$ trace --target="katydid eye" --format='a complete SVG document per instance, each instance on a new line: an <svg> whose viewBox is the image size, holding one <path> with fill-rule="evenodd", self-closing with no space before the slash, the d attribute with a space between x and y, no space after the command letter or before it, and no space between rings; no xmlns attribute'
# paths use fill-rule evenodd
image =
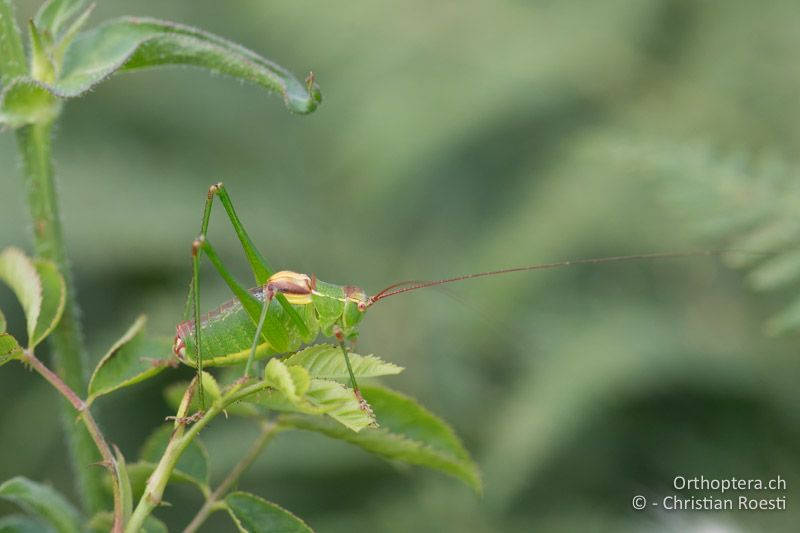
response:
<svg viewBox="0 0 800 533"><path fill-rule="evenodd" d="M366 304L363 302L359 302L357 305L358 310L362 312L364 312L366 308Z"/></svg>

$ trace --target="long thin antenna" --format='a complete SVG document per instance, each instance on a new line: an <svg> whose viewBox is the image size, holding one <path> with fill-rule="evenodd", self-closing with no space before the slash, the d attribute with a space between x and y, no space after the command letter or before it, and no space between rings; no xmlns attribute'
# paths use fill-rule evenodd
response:
<svg viewBox="0 0 800 533"><path fill-rule="evenodd" d="M615 256L564 261L548 263L469 274L460 276L425 282L419 282L405 287L397 288L409 282L390 285L369 298L369 305L391 296L424 288L476 278L481 277L499 275L519 272L560 268L576 265L597 264L641 260L672 259L678 258L719 256L730 254L772 255L767 252L756 252L740 250L705 250L699 251L657 253Z"/></svg>

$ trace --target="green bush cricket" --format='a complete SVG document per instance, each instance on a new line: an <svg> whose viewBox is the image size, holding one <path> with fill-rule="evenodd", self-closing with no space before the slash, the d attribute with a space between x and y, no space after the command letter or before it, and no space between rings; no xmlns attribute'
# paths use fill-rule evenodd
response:
<svg viewBox="0 0 800 533"><path fill-rule="evenodd" d="M341 349L349 373L352 389L362 409L372 416L371 409L360 393L349 359L347 342L357 339L359 325L367 309L379 301L391 296L429 287L482 277L571 266L652 259L662 259L720 255L728 253L759 253L733 250L713 250L625 255L547 263L476 273L432 281L412 281L393 284L369 297L363 289L352 285L341 286L321 281L314 276L290 271L273 272L257 249L238 218L229 195L222 182L209 187L200 233L192 246L193 272L187 308L192 310L191 319L178 324L172 350L180 360L201 372L204 366L230 365L246 361L244 378L250 377L253 361L258 358L296 351L304 344L312 343L320 335L335 339ZM242 245L256 282L256 288L247 288L237 282L224 265L206 237L214 196L219 198ZM202 316L200 312L199 269L201 254L205 254L236 297ZM200 401L203 406L202 390L200 386Z"/></svg>

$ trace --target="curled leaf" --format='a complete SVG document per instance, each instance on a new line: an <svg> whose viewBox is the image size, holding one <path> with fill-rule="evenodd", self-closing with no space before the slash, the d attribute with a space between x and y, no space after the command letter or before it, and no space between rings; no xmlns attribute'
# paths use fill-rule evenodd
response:
<svg viewBox="0 0 800 533"><path fill-rule="evenodd" d="M51 89L56 96L67 98L79 96L115 73L168 65L197 66L214 72L257 84L282 96L289 111L304 114L314 111L321 101L321 93L316 85L307 86L282 67L237 44L217 36L189 26L147 18L121 18L109 21L94 29L78 35L65 54L60 78Z"/></svg>

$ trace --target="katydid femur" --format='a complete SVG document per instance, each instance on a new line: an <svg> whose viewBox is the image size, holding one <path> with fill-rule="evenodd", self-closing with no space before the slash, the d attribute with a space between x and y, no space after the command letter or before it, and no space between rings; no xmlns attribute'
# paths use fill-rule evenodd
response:
<svg viewBox="0 0 800 533"><path fill-rule="evenodd" d="M296 351L304 344L313 342L320 334L336 340L345 360L353 391L362 409L372 417L371 409L360 393L349 359L347 341L354 341L358 334L358 327L366 310L379 301L391 296L424 288L481 277L586 264L595 264L650 259L661 259L719 255L727 253L759 253L731 250L713 250L616 256L549 263L471 274L434 281L396 283L371 296L362 289L351 285L341 286L324 282L314 276L290 271L273 272L254 244L238 218L228 193L221 182L209 187L199 236L193 243L193 272L187 308L192 310L191 319L178 324L173 349L179 360L197 368L200 375L204 366L228 365L245 361L244 378L250 378L254 359ZM206 236L215 195L219 198L241 243L255 277L256 287L249 289L238 283L223 264ZM201 254L205 254L236 297L201 317L200 310L199 267ZM200 386L200 402L203 409L203 386Z"/></svg>

